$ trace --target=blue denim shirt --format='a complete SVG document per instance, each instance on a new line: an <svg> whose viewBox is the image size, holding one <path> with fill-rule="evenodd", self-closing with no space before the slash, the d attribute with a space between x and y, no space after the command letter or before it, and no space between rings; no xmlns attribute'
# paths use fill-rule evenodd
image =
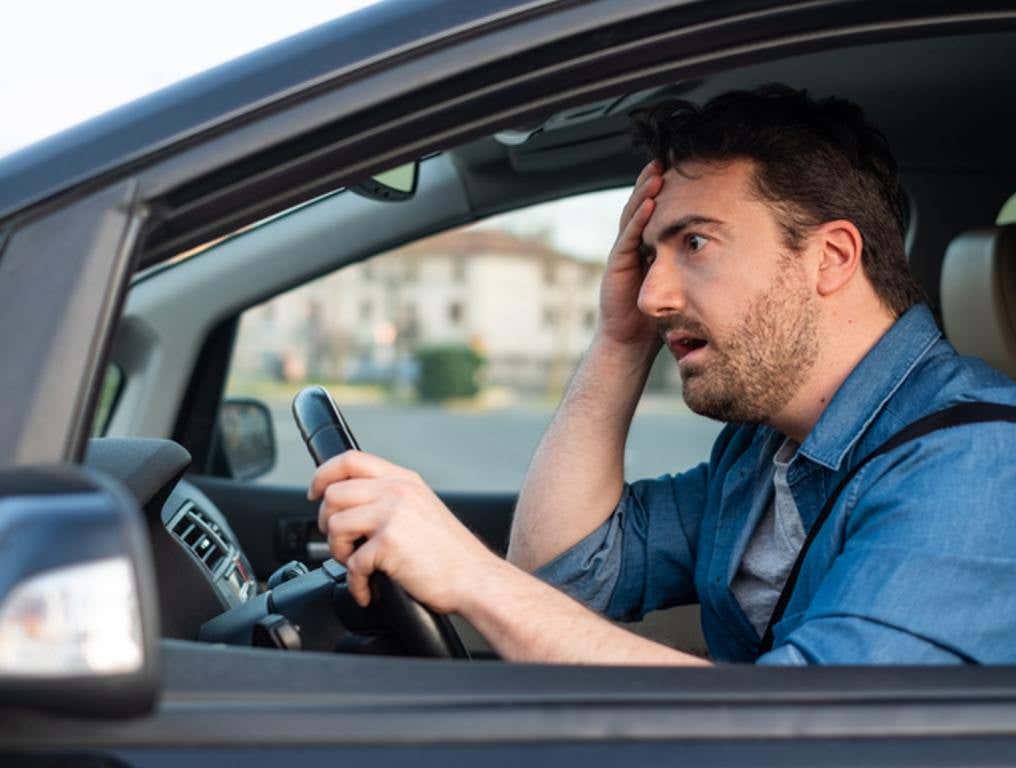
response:
<svg viewBox="0 0 1016 768"><path fill-rule="evenodd" d="M536 573L609 618L633 622L652 610L699 601L705 638L714 661L774 664L841 664L1014 663L1016 653L1016 423L984 423L931 433L869 462L844 489L811 548L782 621L776 625L774 649L759 657L760 638L729 589L750 537L772 494L772 459L784 436L767 426L729 424L717 438L709 460L683 473L627 484L615 511L602 526ZM966 400L1016 404L1016 383L978 359L963 357L943 338L928 308L920 304L904 314L851 372L800 447L788 470L787 480L807 531L843 475L892 435L924 415Z"/></svg>

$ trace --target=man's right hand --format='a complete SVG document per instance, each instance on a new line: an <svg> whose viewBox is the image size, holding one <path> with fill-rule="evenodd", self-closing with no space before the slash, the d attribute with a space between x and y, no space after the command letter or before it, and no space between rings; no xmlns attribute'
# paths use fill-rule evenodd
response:
<svg viewBox="0 0 1016 768"><path fill-rule="evenodd" d="M636 181L631 195L622 211L619 223L619 233L608 258L600 289L600 319L597 335L608 344L635 348L639 352L659 344L654 323L637 308L637 301L644 275L644 266L639 252L644 228L655 207L655 197L662 187L663 179L660 165L654 160L642 170Z"/></svg>
<svg viewBox="0 0 1016 768"><path fill-rule="evenodd" d="M561 405L535 454L516 506L508 554L509 560L524 570L533 571L584 538L608 518L621 495L624 481L623 453L628 429L654 358L662 344L653 320L638 310L637 301L643 279L643 265L639 253L643 230L654 209L654 199L663 185L661 168L652 162L643 169L621 216L618 236L608 260L600 291L601 316L591 347L573 377Z"/></svg>

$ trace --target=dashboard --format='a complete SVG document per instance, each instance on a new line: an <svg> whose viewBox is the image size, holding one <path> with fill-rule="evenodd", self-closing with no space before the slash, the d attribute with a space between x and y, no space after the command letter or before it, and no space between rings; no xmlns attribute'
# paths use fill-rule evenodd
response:
<svg viewBox="0 0 1016 768"><path fill-rule="evenodd" d="M207 576L211 587L223 603L223 609L231 608L245 602L257 594L258 586L252 566L238 544L238 540L225 518L206 495L186 480L180 480L169 495L160 512L160 517L166 530Z"/></svg>
<svg viewBox="0 0 1016 768"><path fill-rule="evenodd" d="M96 438L89 442L84 463L120 481L137 500L146 519L158 591L160 625L163 638L300 650L468 658L468 654L450 621L414 601L390 580L374 580L379 597L364 608L355 602L348 588L344 566L329 558L313 571L302 568L282 569L268 581L272 588L261 589L250 563L224 515L198 487L182 478L192 459L184 448L171 440L140 438Z"/></svg>
<svg viewBox="0 0 1016 768"><path fill-rule="evenodd" d="M162 633L164 637L193 640L205 622L256 597L259 587L252 567L225 517L201 490L182 478L192 459L183 447L170 440L146 438L94 438L89 441L84 463L119 480L137 500L147 523L158 585Z"/></svg>

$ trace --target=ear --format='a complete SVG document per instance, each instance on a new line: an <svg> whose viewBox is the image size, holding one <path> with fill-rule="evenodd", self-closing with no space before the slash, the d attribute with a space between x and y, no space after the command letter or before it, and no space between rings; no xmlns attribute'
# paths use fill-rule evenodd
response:
<svg viewBox="0 0 1016 768"><path fill-rule="evenodd" d="M837 292L848 284L860 268L863 248L863 239L857 227L849 220L834 220L821 225L813 232L813 242L818 250L819 257L816 287L820 296L828 296Z"/></svg>

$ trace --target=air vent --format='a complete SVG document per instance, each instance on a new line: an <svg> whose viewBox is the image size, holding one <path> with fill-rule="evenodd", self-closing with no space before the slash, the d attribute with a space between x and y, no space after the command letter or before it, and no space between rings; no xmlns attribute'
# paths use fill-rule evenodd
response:
<svg viewBox="0 0 1016 768"><path fill-rule="evenodd" d="M226 538L226 534L216 522L206 513L195 505L193 501L188 501L182 507L171 529L173 534L188 549L213 573L231 551L231 547Z"/></svg>

